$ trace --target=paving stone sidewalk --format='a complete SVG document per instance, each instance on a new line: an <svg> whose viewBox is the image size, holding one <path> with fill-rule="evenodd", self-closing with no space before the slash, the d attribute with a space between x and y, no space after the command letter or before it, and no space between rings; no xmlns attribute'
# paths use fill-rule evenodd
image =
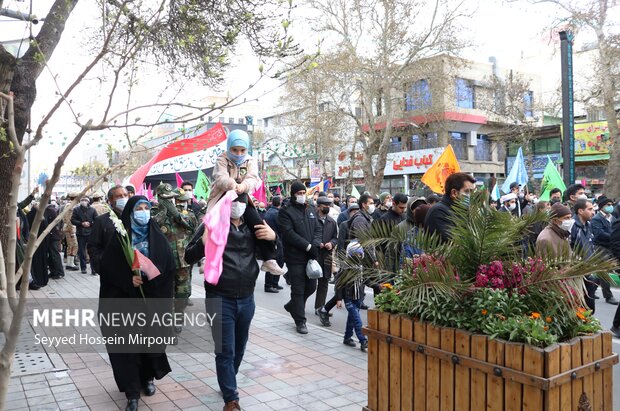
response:
<svg viewBox="0 0 620 411"><path fill-rule="evenodd" d="M296 334L290 317L257 306L244 361L237 376L242 410L361 410L366 403L367 389L367 354L342 344L342 334L308 324L309 335ZM6 410L95 410L100 411L124 409L126 402L124 394L118 392L106 353L66 353L48 352L39 362L48 361L47 371L26 366L11 379ZM162 380L156 381L157 393L151 397L142 396L139 410L222 410L223 401L216 381L214 355L210 353L170 353L168 357L173 371ZM30 297L43 306L49 298L97 298L99 281L97 276L70 273L62 280L50 280L50 284L41 290L31 291ZM193 299L197 305L205 293L198 275L194 276Z"/></svg>

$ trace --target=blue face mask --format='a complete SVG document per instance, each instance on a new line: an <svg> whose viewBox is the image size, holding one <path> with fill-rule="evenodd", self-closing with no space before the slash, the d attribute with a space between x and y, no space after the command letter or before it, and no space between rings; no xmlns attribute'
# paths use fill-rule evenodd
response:
<svg viewBox="0 0 620 411"><path fill-rule="evenodd" d="M125 197L123 198L117 199L115 203L115 207L119 210L122 211L127 203L128 199L129 198Z"/></svg>
<svg viewBox="0 0 620 411"><path fill-rule="evenodd" d="M226 156L238 166L241 166L246 159L247 158L247 154L243 155L236 155L228 151Z"/></svg>
<svg viewBox="0 0 620 411"><path fill-rule="evenodd" d="M143 226L147 224L149 224L148 223L150 219L150 210L135 210L133 214L133 218L136 223Z"/></svg>
<svg viewBox="0 0 620 411"><path fill-rule="evenodd" d="M612 205L608 205L604 207L603 206L603 211L608 214L610 214L614 211L614 207Z"/></svg>
<svg viewBox="0 0 620 411"><path fill-rule="evenodd" d="M470 202L470 194L461 194L461 198L465 207L469 208Z"/></svg>

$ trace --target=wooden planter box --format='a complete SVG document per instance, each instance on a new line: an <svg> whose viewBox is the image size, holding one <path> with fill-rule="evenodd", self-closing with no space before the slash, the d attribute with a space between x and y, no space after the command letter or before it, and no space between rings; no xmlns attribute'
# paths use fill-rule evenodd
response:
<svg viewBox="0 0 620 411"><path fill-rule="evenodd" d="M502 341L456 329L438 327L402 316L368 310L368 327L363 329L369 339L368 360L368 405L364 410L436 410L441 411L458 410L544 410L548 411L591 410L612 410L612 366L618 362L618 355L612 352L611 332L604 332L541 349L525 344Z"/></svg>

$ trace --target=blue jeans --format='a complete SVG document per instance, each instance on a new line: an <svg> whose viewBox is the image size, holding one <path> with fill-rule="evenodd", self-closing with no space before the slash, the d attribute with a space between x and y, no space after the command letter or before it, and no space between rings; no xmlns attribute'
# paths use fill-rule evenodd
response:
<svg viewBox="0 0 620 411"><path fill-rule="evenodd" d="M360 308L364 298L353 300L345 298L344 301L345 306L348 312L348 314L344 338L345 340L350 339L353 335L354 330L357 337L360 342L361 342L367 339L365 335L362 334L362 328L363 324L359 313Z"/></svg>
<svg viewBox="0 0 620 411"><path fill-rule="evenodd" d="M215 299L221 302L221 309L216 311L216 315L213 322L212 333L215 345L215 356L217 380L225 402L239 399L237 388L236 376L242 361L248 339L250 325L255 312L255 303L253 295L243 298L233 298L221 297L207 292L206 299L206 306L209 313L215 312L211 308L216 306Z"/></svg>

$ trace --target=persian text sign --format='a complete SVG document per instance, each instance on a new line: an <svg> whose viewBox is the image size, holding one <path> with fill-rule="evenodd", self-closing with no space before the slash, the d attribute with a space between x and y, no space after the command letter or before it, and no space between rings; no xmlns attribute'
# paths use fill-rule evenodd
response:
<svg viewBox="0 0 620 411"><path fill-rule="evenodd" d="M611 144L611 140L607 121L602 121L600 122L592 122L575 124L574 128L575 148L575 155L608 154Z"/></svg>
<svg viewBox="0 0 620 411"><path fill-rule="evenodd" d="M443 148L431 148L405 152L389 153L387 157L386 165L384 169L384 175L388 176L392 175L421 174L425 173L442 153Z"/></svg>

